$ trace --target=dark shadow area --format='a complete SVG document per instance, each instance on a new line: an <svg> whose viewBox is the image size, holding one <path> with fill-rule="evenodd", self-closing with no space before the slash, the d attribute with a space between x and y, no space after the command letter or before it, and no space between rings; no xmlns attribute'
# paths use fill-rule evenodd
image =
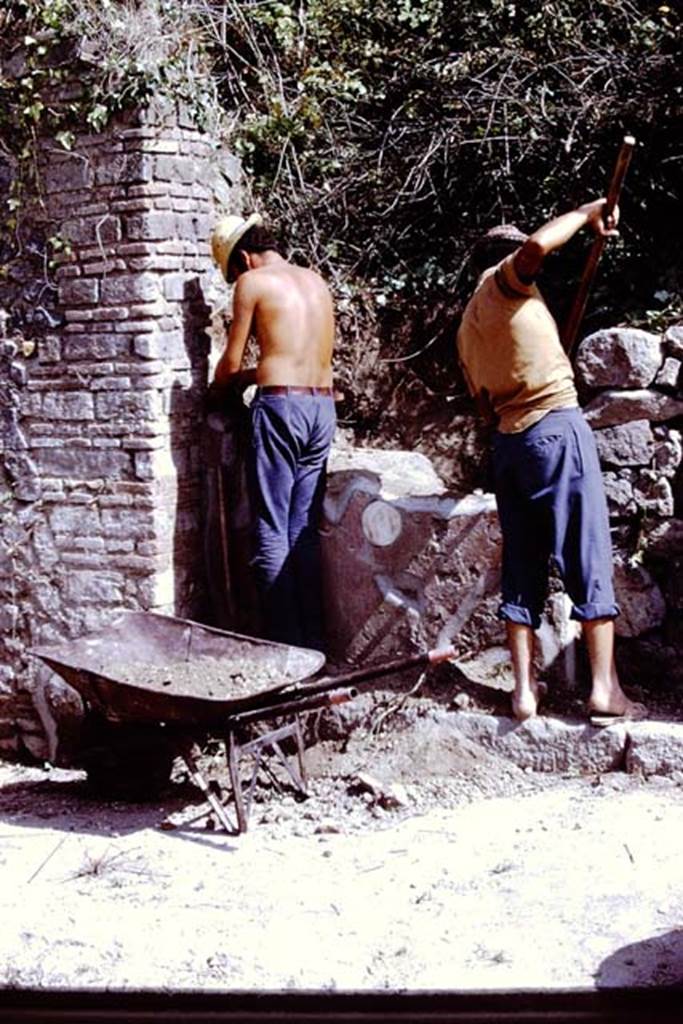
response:
<svg viewBox="0 0 683 1024"><path fill-rule="evenodd" d="M529 1024L569 1022L592 1024L674 1024L680 1020L680 994L658 989L620 989L602 993L588 990L561 991L421 992L417 993L351 992L251 992L67 991L11 990L0 991L0 1020L5 1024L46 1024L56 1022L103 1024L110 1022L141 1024L150 1020L188 1024L255 1024L284 1021L299 1024L349 1024L380 1024L428 1022L462 1024L514 1024Z"/></svg>
<svg viewBox="0 0 683 1024"><path fill-rule="evenodd" d="M679 1006L683 1015L683 928L622 947L603 961L596 975L596 986L601 989L651 985L662 986L677 989L679 993Z"/></svg>
<svg viewBox="0 0 683 1024"><path fill-rule="evenodd" d="M210 309L205 301L199 276L185 281L180 309L182 318L182 340L176 352L172 345L168 356L177 359L184 351L186 363L182 376L190 376L189 382L174 380L169 399L168 415L171 456L175 470L175 478L168 481L171 492L161 498L171 509L175 503L172 546L172 558L174 593L168 596L175 614L207 622L207 589L202 546L201 510L202 498L202 482L200 454L208 371L209 340L206 331L210 321Z"/></svg>
<svg viewBox="0 0 683 1024"><path fill-rule="evenodd" d="M149 801L106 800L91 786L83 773L72 771L68 780L47 777L39 780L12 782L0 787L0 821L31 829L42 828L59 831L107 836L120 836L133 834L144 829L157 828L168 815L185 809L192 804L201 804L204 798L197 788L187 782L170 783L157 799Z"/></svg>

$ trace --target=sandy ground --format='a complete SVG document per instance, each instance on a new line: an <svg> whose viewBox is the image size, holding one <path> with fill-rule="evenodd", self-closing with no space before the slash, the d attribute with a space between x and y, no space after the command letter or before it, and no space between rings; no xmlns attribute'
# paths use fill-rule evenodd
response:
<svg viewBox="0 0 683 1024"><path fill-rule="evenodd" d="M110 803L91 797L81 772L0 765L0 862L3 882L0 897L0 983L3 987L246 990L390 990L563 989L634 985L683 985L683 903L682 892L683 788L667 779L643 780L618 773L597 778L565 778L525 773L478 751L414 750L409 729L381 740L358 736L355 745L320 746L309 753L312 798L301 803L286 795L261 792L246 835L232 836L206 827L196 792L181 779L155 804ZM403 806L390 810L358 783L357 771L378 766L402 781Z"/></svg>

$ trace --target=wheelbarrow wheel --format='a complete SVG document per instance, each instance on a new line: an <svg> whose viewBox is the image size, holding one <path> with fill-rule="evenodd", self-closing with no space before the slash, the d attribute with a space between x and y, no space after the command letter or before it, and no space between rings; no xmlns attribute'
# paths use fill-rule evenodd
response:
<svg viewBox="0 0 683 1024"><path fill-rule="evenodd" d="M86 771L90 788L99 796L127 800L141 800L155 798L168 785L175 755L175 750L161 729L154 727L114 725L98 720L89 722L89 735L80 759Z"/></svg>

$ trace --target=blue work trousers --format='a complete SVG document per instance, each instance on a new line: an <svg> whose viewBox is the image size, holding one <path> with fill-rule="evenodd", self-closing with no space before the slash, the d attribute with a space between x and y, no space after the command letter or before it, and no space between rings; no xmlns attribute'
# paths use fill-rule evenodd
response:
<svg viewBox="0 0 683 1024"><path fill-rule="evenodd" d="M519 433L495 433L493 458L496 497L503 538L502 597L500 616L510 621L538 628L547 593L550 560L554 560L573 605L571 617L581 621L613 617L619 613L614 597L611 541L604 486L593 435L580 409L571 408L548 412L538 423Z"/></svg>
<svg viewBox="0 0 683 1024"><path fill-rule="evenodd" d="M252 564L261 601L265 633L268 639L319 650L324 650L319 528L326 478L326 464L336 425L335 400L328 394L269 394L258 391L251 407L253 444L251 451L249 479L254 520L254 542Z"/></svg>

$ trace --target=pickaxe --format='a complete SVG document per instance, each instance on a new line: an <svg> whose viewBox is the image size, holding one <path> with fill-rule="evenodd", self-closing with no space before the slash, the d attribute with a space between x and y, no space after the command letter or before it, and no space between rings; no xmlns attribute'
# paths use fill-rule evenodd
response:
<svg viewBox="0 0 683 1024"><path fill-rule="evenodd" d="M584 270L574 302L562 332L562 341L567 354L571 357L578 333L579 326L584 314L592 282L607 238L602 235L596 235ZM630 161L635 143L635 138L627 134L623 139L610 184L603 219L605 223L612 214L618 202L622 186Z"/></svg>

